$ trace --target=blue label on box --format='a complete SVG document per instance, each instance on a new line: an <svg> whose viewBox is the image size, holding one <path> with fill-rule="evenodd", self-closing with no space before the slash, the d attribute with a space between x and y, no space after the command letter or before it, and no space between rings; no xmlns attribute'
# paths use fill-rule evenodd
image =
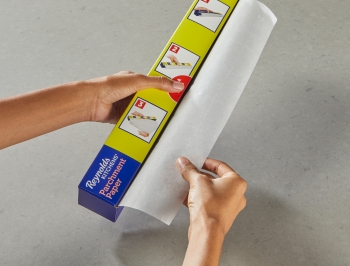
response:
<svg viewBox="0 0 350 266"><path fill-rule="evenodd" d="M104 145L87 172L80 184L79 188L91 193L115 206L119 203L122 197L126 191L140 167L140 163L126 155L109 147Z"/></svg>

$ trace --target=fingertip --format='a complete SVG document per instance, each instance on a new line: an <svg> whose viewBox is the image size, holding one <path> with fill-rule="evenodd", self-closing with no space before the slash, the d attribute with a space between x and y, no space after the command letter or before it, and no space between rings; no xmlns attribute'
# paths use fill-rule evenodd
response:
<svg viewBox="0 0 350 266"><path fill-rule="evenodd" d="M166 77L162 76L143 76L142 79L143 79L142 86L141 86L136 90L140 90L148 88L154 88L167 92L172 92L172 93L176 92L180 92L184 90L185 86L182 82L176 81L174 81Z"/></svg>
<svg viewBox="0 0 350 266"><path fill-rule="evenodd" d="M176 161L176 163L177 167L183 178L185 180L190 183L193 182L193 178L197 176L195 175L201 174L201 173L197 168L190 160L185 157L179 157Z"/></svg>
<svg viewBox="0 0 350 266"><path fill-rule="evenodd" d="M176 163L177 167L180 172L184 169L185 169L188 164L189 164L189 160L185 157L179 157L176 161Z"/></svg>
<svg viewBox="0 0 350 266"><path fill-rule="evenodd" d="M214 173L220 177L229 172L233 172L235 173L234 169L233 169L227 164L221 161L210 158L207 158L202 168L213 173Z"/></svg>
<svg viewBox="0 0 350 266"><path fill-rule="evenodd" d="M185 86L184 83L177 81L173 81L173 89L179 92L182 92L180 91L184 90Z"/></svg>

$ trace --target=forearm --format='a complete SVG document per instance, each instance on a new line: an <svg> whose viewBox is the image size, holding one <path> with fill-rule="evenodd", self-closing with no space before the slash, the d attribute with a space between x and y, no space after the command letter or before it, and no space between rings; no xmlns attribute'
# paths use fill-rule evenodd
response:
<svg viewBox="0 0 350 266"><path fill-rule="evenodd" d="M91 100L88 95L89 85L84 82L75 82L44 89L13 97L1 100L0 101L0 149L7 147L66 126L72 124L87 120L89 116L89 104Z"/></svg>
<svg viewBox="0 0 350 266"><path fill-rule="evenodd" d="M216 225L215 221L205 220L207 221L191 222L191 228L189 234L189 242L184 261L182 266L211 266L218 265L219 263L222 247L224 240L224 234L221 228Z"/></svg>

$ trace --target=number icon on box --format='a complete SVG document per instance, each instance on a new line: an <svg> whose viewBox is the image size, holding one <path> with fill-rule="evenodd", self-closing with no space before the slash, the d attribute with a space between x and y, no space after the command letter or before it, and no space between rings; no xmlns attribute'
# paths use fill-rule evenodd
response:
<svg viewBox="0 0 350 266"><path fill-rule="evenodd" d="M203 2L208 3L209 3L210 0L202 0Z"/></svg>
<svg viewBox="0 0 350 266"><path fill-rule="evenodd" d="M176 53L177 54L180 49L181 48L173 44L170 48L170 51Z"/></svg>
<svg viewBox="0 0 350 266"><path fill-rule="evenodd" d="M141 109L143 109L145 107L146 103L146 102L139 99L138 100L135 104L135 106Z"/></svg>

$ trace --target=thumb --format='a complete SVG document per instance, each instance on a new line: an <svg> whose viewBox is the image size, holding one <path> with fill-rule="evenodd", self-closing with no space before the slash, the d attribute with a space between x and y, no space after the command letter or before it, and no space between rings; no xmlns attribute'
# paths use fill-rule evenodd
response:
<svg viewBox="0 0 350 266"><path fill-rule="evenodd" d="M180 82L171 80L165 77L161 76L153 76L151 77L147 76L143 76L141 81L140 82L138 87L137 90L140 90L148 88L155 88L168 92L181 92L184 88L184 84Z"/></svg>
<svg viewBox="0 0 350 266"><path fill-rule="evenodd" d="M196 166L191 163L188 159L184 157L181 157L177 159L176 164L178 169L182 176L187 182L192 183L194 178L197 177L195 176L202 173L196 168Z"/></svg>

